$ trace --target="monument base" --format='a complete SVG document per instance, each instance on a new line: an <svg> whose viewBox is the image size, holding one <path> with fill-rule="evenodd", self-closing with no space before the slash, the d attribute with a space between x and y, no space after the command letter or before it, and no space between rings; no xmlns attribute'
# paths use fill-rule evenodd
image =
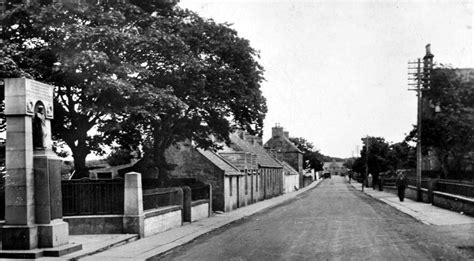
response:
<svg viewBox="0 0 474 261"><path fill-rule="evenodd" d="M38 229L36 225L32 226L22 225L4 225L1 230L2 242L2 249L7 250L29 250L34 249L38 247Z"/></svg>
<svg viewBox="0 0 474 261"><path fill-rule="evenodd" d="M0 259L6 258L15 259L35 259L43 257L59 257L78 251L82 250L82 245L75 243L68 243L68 244L57 247L43 249L21 250L0 250Z"/></svg>
<svg viewBox="0 0 474 261"><path fill-rule="evenodd" d="M68 243L68 238L69 234L68 229L68 223L65 222L59 219L54 220L49 224L38 224L38 246L41 248L49 248L64 245Z"/></svg>

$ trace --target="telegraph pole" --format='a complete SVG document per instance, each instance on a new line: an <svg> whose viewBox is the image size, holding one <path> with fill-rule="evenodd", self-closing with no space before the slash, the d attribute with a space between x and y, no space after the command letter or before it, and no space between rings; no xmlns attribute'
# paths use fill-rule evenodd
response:
<svg viewBox="0 0 474 261"><path fill-rule="evenodd" d="M422 92L430 88L430 74L432 67L432 63L434 55L430 52L430 44L426 44L426 53L423 59L423 71L421 65L421 59L419 58L414 62L409 62L409 78L410 81L415 81L415 83L409 83L408 86L416 86L416 89L409 89L417 92L417 143L416 154L417 160L416 173L417 201L422 202L421 178L422 180L422 164L423 164L421 139L422 135L421 131L422 129L423 101L423 97ZM414 65L417 67L410 67L410 66ZM410 78L410 76L415 76L414 78ZM411 70L417 70L415 71L410 71Z"/></svg>
<svg viewBox="0 0 474 261"><path fill-rule="evenodd" d="M365 141L366 149L366 154L365 161L366 165L364 177L362 184L362 193L364 190L364 188L366 180L368 176L368 161L369 145L369 137L367 134L366 139L366 143Z"/></svg>

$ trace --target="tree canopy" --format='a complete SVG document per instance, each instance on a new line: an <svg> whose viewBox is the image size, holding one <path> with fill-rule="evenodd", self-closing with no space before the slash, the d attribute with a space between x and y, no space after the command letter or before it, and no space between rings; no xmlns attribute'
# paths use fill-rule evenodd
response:
<svg viewBox="0 0 474 261"><path fill-rule="evenodd" d="M390 144L381 137L366 137L361 139L364 145L360 153L360 157L355 159L352 165L352 169L356 172L361 173L365 173L368 167L368 174L377 175L382 172L399 169L408 169L416 167L416 149L405 142Z"/></svg>
<svg viewBox="0 0 474 261"><path fill-rule="evenodd" d="M260 83L263 79L263 69L256 61L258 53L227 24L220 24L174 5L174 1L163 1L161 5L154 1L131 1L127 4L41 4L21 5L11 9L1 16L3 47L0 58L0 78L25 76L56 86L55 115L53 134L56 139L63 140L71 148L76 166L85 175L85 157L92 151L101 151L101 144L119 143L124 149L143 147L146 154L158 168L166 168L163 151L175 142L188 138L205 148L215 146L211 138L227 140L229 132L239 126L252 133L261 133L267 105L260 89Z"/></svg>
<svg viewBox="0 0 474 261"><path fill-rule="evenodd" d="M389 145L384 138L380 137L367 137L361 139L364 144L360 154L360 158L356 159L353 165L354 171L361 173L365 173L368 167L368 173L371 173L373 175L385 171L389 169L389 162L388 158L389 150Z"/></svg>
<svg viewBox="0 0 474 261"><path fill-rule="evenodd" d="M432 71L430 88L423 93L426 106L423 107L423 113L421 133L421 142L424 154L429 150L434 151L438 159L444 177L465 172L469 162L473 163L472 152L472 148L474 148L474 71L467 69L455 69L445 66L440 66ZM417 125L405 139L411 141L418 141L417 134ZM438 107L439 111L435 112L434 107Z"/></svg>
<svg viewBox="0 0 474 261"><path fill-rule="evenodd" d="M306 169L312 169L316 171L318 171L323 169L323 163L324 161L328 161L330 160L326 160L326 156L322 155L315 147L313 143L310 142L303 138L299 137L300 138L290 138L290 141L294 143L303 153L303 168Z"/></svg>

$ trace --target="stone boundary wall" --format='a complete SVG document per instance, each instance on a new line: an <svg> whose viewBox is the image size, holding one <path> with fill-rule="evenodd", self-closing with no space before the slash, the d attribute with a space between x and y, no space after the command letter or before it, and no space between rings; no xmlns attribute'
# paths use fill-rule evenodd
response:
<svg viewBox="0 0 474 261"><path fill-rule="evenodd" d="M123 215L93 215L91 216L67 216L62 219L69 224L69 234L72 235L98 234L123 234Z"/></svg>
<svg viewBox="0 0 474 261"><path fill-rule="evenodd" d="M474 217L474 198L469 198L455 195L436 191L434 191L433 200L433 205L443 208L458 212L463 212L463 213Z"/></svg>
<svg viewBox="0 0 474 261"><path fill-rule="evenodd" d="M474 216L474 198L470 198L438 191L433 191L432 196L432 202L430 202L430 192L426 189L422 188L422 197L424 203L431 203L435 206L453 211L460 212L470 216ZM408 186L405 192L405 197L416 201L416 187L412 186ZM384 191L392 193L396 195L397 191L396 187L390 186L384 186L383 189Z"/></svg>
<svg viewBox="0 0 474 261"><path fill-rule="evenodd" d="M145 212L144 225L144 237L151 236L158 233L166 231L173 228L178 227L182 225L182 206L171 206L169 207L165 207L152 210Z"/></svg>
<svg viewBox="0 0 474 261"><path fill-rule="evenodd" d="M64 217L64 219L69 225L69 233L72 235L99 234L121 234L125 233L124 228L124 215L94 215L90 216L74 216ZM144 236L147 237L182 225L182 206L171 206L169 207L164 207L145 212L143 226L144 224ZM192 208L192 211L197 213L194 218L197 220L209 216L209 203L203 201Z"/></svg>
<svg viewBox="0 0 474 261"><path fill-rule="evenodd" d="M64 219L69 225L69 230L71 235L96 234L120 234L124 233L137 234L141 237L147 237L182 225L184 221L191 222L211 216L211 210L212 186L209 186L209 199L205 199L192 201L190 187L184 186L179 188L181 196L174 198L170 205L144 211L143 204L141 177L139 173L132 172L125 175L124 196L124 214L108 215L66 216Z"/></svg>
<svg viewBox="0 0 474 261"><path fill-rule="evenodd" d="M412 186L409 185L405 191L405 197L409 199L414 200L416 201L417 197L416 187ZM394 186L383 186L383 191L395 194L396 196L397 194L397 188ZM428 190L423 188L422 189L423 202L425 203L429 203ZM366 189L372 189L372 187L366 187ZM378 190L378 186L377 185L376 190Z"/></svg>
<svg viewBox="0 0 474 261"><path fill-rule="evenodd" d="M196 201L193 201L191 205L191 222L197 221L198 220L209 217L211 213L209 211L209 200L200 200Z"/></svg>

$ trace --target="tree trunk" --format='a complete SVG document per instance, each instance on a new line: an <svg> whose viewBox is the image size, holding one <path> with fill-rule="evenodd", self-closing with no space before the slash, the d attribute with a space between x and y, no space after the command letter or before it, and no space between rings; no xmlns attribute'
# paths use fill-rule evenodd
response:
<svg viewBox="0 0 474 261"><path fill-rule="evenodd" d="M158 176L158 180L160 187L165 187L167 184L169 179L168 176L168 169L165 154L165 149L159 147L155 142L155 146L153 150L153 156L155 165L158 170L159 175Z"/></svg>
<svg viewBox="0 0 474 261"><path fill-rule="evenodd" d="M75 172L73 178L76 179L80 179L85 177L89 177L89 173L87 168L86 165L86 157L89 153L89 150L84 146L78 146L73 149L72 149L74 161L74 166Z"/></svg>
<svg viewBox="0 0 474 261"><path fill-rule="evenodd" d="M158 170L159 173L158 180L160 187L164 187L167 186L169 180L168 173L169 168L165 155L166 148L167 150L170 145L168 141L163 139L159 131L159 127L157 124L154 128L154 141L153 154L154 164Z"/></svg>
<svg viewBox="0 0 474 261"><path fill-rule="evenodd" d="M79 179L89 177L89 173L88 169L86 165L86 156L90 153L90 149L87 144L87 131L85 123L83 123L82 128L78 128L78 129L74 131L75 137L79 137L76 140L72 140L73 144L68 144L72 150L74 161L75 173L73 177L75 179ZM77 145L75 144L77 140Z"/></svg>

